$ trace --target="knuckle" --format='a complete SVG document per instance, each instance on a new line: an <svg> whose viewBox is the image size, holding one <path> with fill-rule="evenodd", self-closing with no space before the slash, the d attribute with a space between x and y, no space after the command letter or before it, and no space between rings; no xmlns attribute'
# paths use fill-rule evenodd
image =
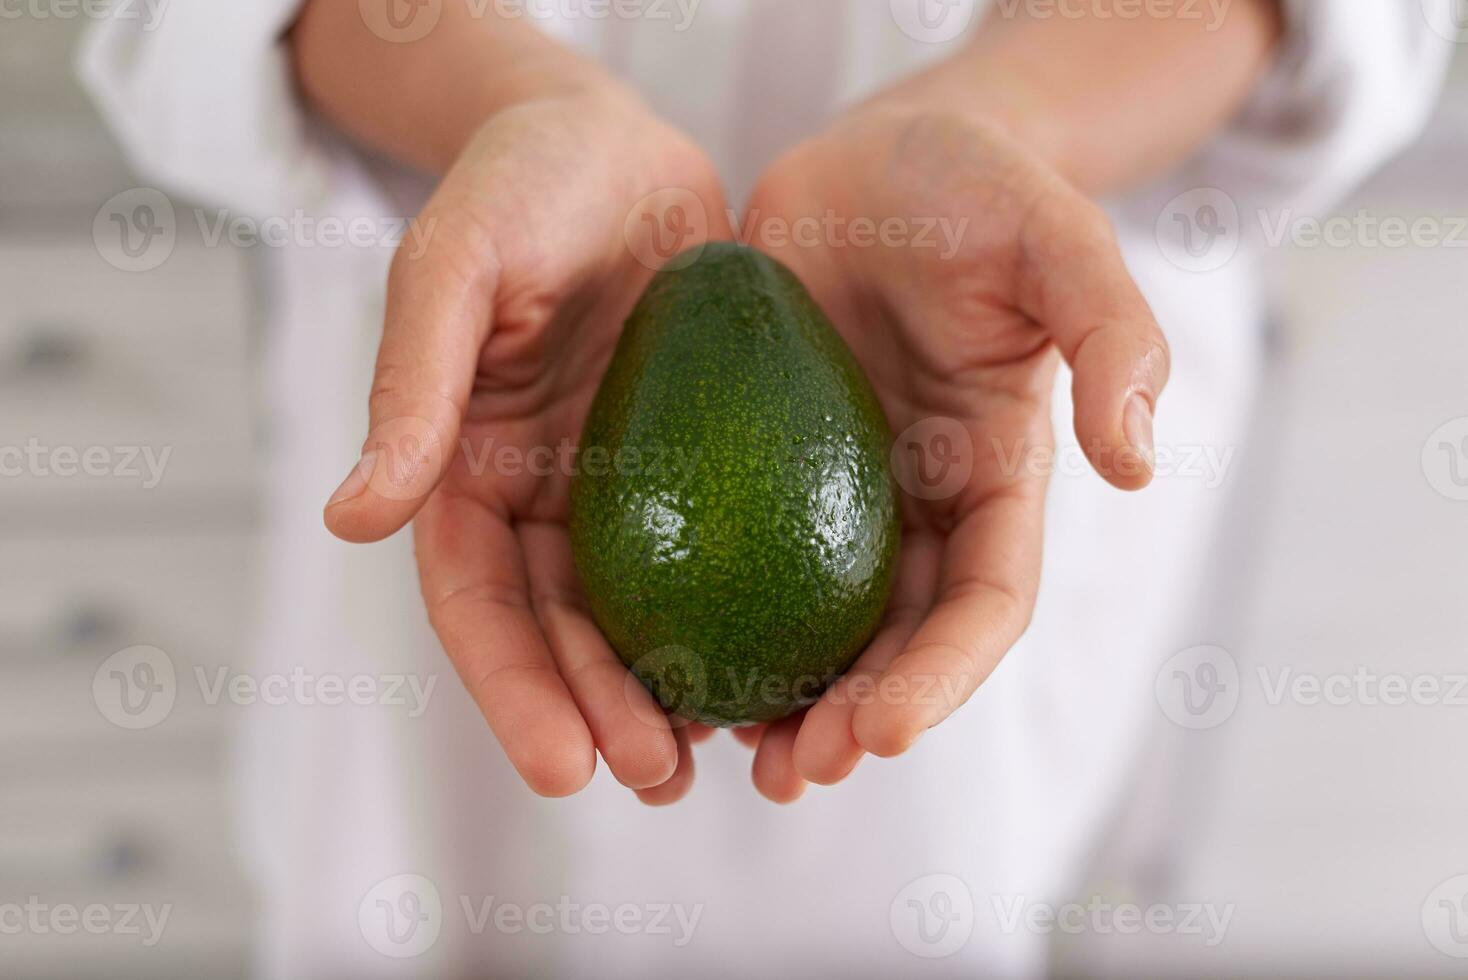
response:
<svg viewBox="0 0 1468 980"><path fill-rule="evenodd" d="M1150 329L1150 334L1142 359L1148 370L1163 381L1170 377L1172 368L1172 354L1170 345L1159 327L1153 325Z"/></svg>
<svg viewBox="0 0 1468 980"><path fill-rule="evenodd" d="M368 394L368 406L373 428L377 428L391 419L407 396L406 392L396 381L397 369L391 364L379 365L376 377Z"/></svg>
<svg viewBox="0 0 1468 980"><path fill-rule="evenodd" d="M1099 204L1077 192L1070 197L1069 203L1071 211L1070 224L1073 239L1078 247L1089 254L1109 254L1117 249L1117 241L1113 225L1109 216Z"/></svg>

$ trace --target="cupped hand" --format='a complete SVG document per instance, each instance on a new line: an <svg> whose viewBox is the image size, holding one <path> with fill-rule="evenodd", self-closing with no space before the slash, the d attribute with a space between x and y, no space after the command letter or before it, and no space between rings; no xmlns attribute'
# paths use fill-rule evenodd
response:
<svg viewBox="0 0 1468 980"><path fill-rule="evenodd" d="M348 541L378 541L414 519L419 578L431 621L463 681L517 769L533 791L553 797L573 793L589 782L598 750L616 777L650 803L670 802L685 793L693 772L688 730L674 728L621 664L589 616L571 558L566 522L576 439L625 318L658 262L705 235L728 235L720 181L699 149L610 84L606 92L562 96L519 105L488 119L445 176L394 259L389 279L386 317L370 400L370 425L360 461L325 509L329 530Z"/></svg>
<svg viewBox="0 0 1468 980"><path fill-rule="evenodd" d="M1124 264L1108 222L1100 209L998 127L979 117L875 102L779 159L756 189L738 236L786 261L813 292L864 365L897 436L893 457L903 503L904 537L893 596L885 620L857 663L807 711L739 737L756 746L754 781L763 794L782 803L800 796L808 781L829 785L846 777L866 753L895 756L964 704L1028 626L1039 582L1047 448L1052 451L1051 396L1059 357L1074 369L1075 432L1094 467L1114 486L1141 489L1152 477L1152 416L1170 370L1167 344Z"/></svg>

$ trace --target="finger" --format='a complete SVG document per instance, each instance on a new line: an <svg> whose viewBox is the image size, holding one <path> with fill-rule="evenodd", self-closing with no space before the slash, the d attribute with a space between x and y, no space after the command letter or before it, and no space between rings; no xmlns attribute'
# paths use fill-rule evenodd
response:
<svg viewBox="0 0 1468 980"><path fill-rule="evenodd" d="M535 793L552 797L566 796L584 787L595 770L595 750L592 735L555 662L531 606L519 543L511 527L498 515L479 504L448 492L439 492L424 507L415 526L415 542L423 594L431 622L464 683L518 772Z"/></svg>
<svg viewBox="0 0 1468 980"><path fill-rule="evenodd" d="M695 745L700 744L710 739L716 733L716 729L699 723L688 723L686 726L690 742Z"/></svg>
<svg viewBox="0 0 1468 980"><path fill-rule="evenodd" d="M677 766L672 776L659 786L637 791L637 796L644 804L652 806L665 806L676 802L685 797L692 787L694 776L694 756L686 725L674 730L677 746Z"/></svg>
<svg viewBox="0 0 1468 980"><path fill-rule="evenodd" d="M564 527L523 522L517 526L520 545L528 566L532 602L555 660L599 750L616 778L631 789L645 789L663 784L673 776L678 760L677 745L666 715L620 661L591 618L578 579Z"/></svg>
<svg viewBox="0 0 1468 980"><path fill-rule="evenodd" d="M1076 195L1055 194L1047 205L1037 208L1025 229L1023 242L1026 312L1048 330L1072 370L1076 436L1099 474L1120 489L1136 490L1150 483L1155 465L1153 419L1170 371L1169 346L1148 305L1128 271L1107 219L1098 208Z"/></svg>
<svg viewBox="0 0 1468 980"><path fill-rule="evenodd" d="M758 747L766 726L765 724L757 724L748 726L731 729L734 738L747 748L754 749Z"/></svg>
<svg viewBox="0 0 1468 980"><path fill-rule="evenodd" d="M793 803L803 795L807 784L796 770L793 760L793 747L804 716L803 712L782 719L767 726L757 748L752 766L753 783L759 792L773 802L780 804Z"/></svg>
<svg viewBox="0 0 1468 980"><path fill-rule="evenodd" d="M358 462L325 507L325 520L330 532L348 541L375 541L396 532L417 512L447 470L457 449L460 422L471 392L480 351L489 335L499 265L486 232L446 202L433 202L415 221L424 233L407 237L396 253L389 276L386 314L369 401L369 431Z"/></svg>
<svg viewBox="0 0 1468 980"><path fill-rule="evenodd" d="M797 772L806 780L821 785L832 785L849 776L865 753L853 732L852 722L857 706L883 697L877 681L915 632L934 595L942 553L943 540L932 533L908 532L904 537L894 588L881 628L852 668L835 682L807 712L796 738L792 756Z"/></svg>
<svg viewBox="0 0 1468 980"><path fill-rule="evenodd" d="M957 525L948 537L936 602L900 654L877 681L882 697L856 707L851 730L864 750L886 758L904 752L928 729L960 707L989 675L1028 625L1038 584L1044 485L1033 480L986 498Z"/></svg>

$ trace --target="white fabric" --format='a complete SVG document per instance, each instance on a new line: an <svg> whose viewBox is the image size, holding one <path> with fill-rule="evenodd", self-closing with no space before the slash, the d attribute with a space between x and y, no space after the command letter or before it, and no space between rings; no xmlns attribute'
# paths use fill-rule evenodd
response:
<svg viewBox="0 0 1468 980"><path fill-rule="evenodd" d="M698 752L698 785L684 804L648 811L602 770L588 791L568 801L537 801L520 785L447 665L423 619L406 536L367 549L333 542L320 527L319 504L355 459L380 316L387 248L270 249L270 388L274 445L265 605L256 672L439 674L429 712L300 706L251 712L242 744L244 855L265 900L259 972L268 977L642 976L1032 976L1044 971L1045 938L1022 928L1005 932L998 912L1016 901L1065 901L1156 712L1152 675L1171 653L1207 639L1188 632L1195 591L1225 493L1205 478L1165 477L1146 495L1122 496L1088 473L1058 474L1052 486L1041 602L1032 630L970 704L899 761L865 760L850 781L780 810L760 800L748 784L748 754L723 737ZM1128 259L1175 347L1175 374L1158 423L1162 447L1239 446L1259 352L1260 301L1248 252L1211 273L1186 273L1164 259L1153 233L1162 204L1197 186L1221 187L1243 208L1324 208L1415 133L1430 105L1451 45L1430 33L1418 0L1294 0L1286 50L1245 113L1184 169L1114 205ZM171 190L259 215L411 215L425 188L360 158L295 104L279 37L298 0L174 1L152 32L127 19L98 24L86 45L81 70L141 173ZM665 23L557 18L545 26L629 78L713 153L738 198L781 146L816 128L833 109L946 50L909 40L877 0L721 0L700 6L689 31ZM459 897L531 904L564 896L578 902L703 905L692 943L675 949L668 935L471 932ZM445 907L439 940L418 958L388 959L364 941L357 908L376 882L406 872L431 878ZM888 921L894 901L908 882L933 872L958 876L974 897L973 936L950 958L919 959L900 946ZM1055 410L1063 440L1070 417L1063 381Z"/></svg>

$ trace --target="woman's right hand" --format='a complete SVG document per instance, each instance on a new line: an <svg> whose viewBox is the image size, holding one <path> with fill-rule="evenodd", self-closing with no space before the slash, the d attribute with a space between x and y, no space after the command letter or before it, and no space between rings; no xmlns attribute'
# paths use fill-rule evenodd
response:
<svg viewBox="0 0 1468 980"><path fill-rule="evenodd" d="M369 401L370 424L360 460L325 508L325 523L336 536L352 542L379 541L413 520L422 591L432 624L467 688L527 785L544 796L566 796L587 785L599 750L615 776L648 803L669 803L686 793L693 772L687 729L676 729L618 659L591 618L572 562L567 530L568 492L579 432L625 319L659 262L707 237L728 237L727 214L717 174L699 149L612 81L592 92L558 94L500 110L480 127L442 181L394 259L388 283L386 319Z"/></svg>

